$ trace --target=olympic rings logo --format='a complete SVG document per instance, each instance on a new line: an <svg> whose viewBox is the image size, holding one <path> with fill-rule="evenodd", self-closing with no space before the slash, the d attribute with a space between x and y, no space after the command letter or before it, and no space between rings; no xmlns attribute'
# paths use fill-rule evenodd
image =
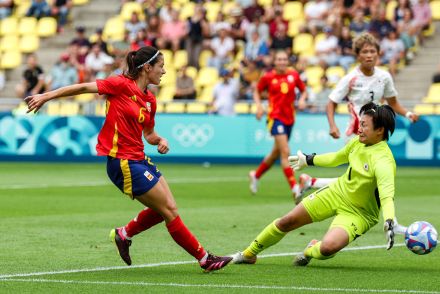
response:
<svg viewBox="0 0 440 294"><path fill-rule="evenodd" d="M180 123L173 126L172 131L172 136L184 147L189 147L193 146L199 148L205 146L212 138L214 134L214 130L212 126L208 124L197 125L192 123L187 125L181 124Z"/></svg>

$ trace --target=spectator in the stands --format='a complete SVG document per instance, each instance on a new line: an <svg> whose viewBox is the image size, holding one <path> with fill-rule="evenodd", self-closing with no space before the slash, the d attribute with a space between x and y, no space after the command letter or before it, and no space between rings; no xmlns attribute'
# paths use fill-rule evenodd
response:
<svg viewBox="0 0 440 294"><path fill-rule="evenodd" d="M264 8L259 4L257 0L253 0L251 5L245 8L244 7L243 13L245 17L246 17L248 21L252 21L256 15L257 15L262 18L264 17Z"/></svg>
<svg viewBox="0 0 440 294"><path fill-rule="evenodd" d="M34 17L38 19L45 17L50 16L51 12L51 8L48 3L44 0L32 0L32 1L31 5L26 13L27 18L28 17Z"/></svg>
<svg viewBox="0 0 440 294"><path fill-rule="evenodd" d="M394 10L393 21L394 26L396 26L399 22L403 20L405 12L405 10L408 10L408 8L411 12L411 4L409 0L398 0L398 4L395 8Z"/></svg>
<svg viewBox="0 0 440 294"><path fill-rule="evenodd" d="M171 48L174 52L184 47L184 38L188 35L187 25L185 22L179 19L179 12L176 10L171 10L171 21L167 22L164 22L161 28L161 37L164 42L165 48Z"/></svg>
<svg viewBox="0 0 440 294"><path fill-rule="evenodd" d="M49 77L48 76L47 86L49 90L54 90L66 86L78 83L78 74L76 68L72 65L70 61L70 57L68 53L63 53L60 57L59 61L55 64L51 70Z"/></svg>
<svg viewBox="0 0 440 294"><path fill-rule="evenodd" d="M330 66L334 66L338 64L339 56L337 51L338 49L338 38L333 34L333 30L330 26L323 27L323 32L325 33L325 37L316 43L315 50L317 58L319 62L323 67Z"/></svg>
<svg viewBox="0 0 440 294"><path fill-rule="evenodd" d="M184 66L179 70L179 73L176 80L176 89L174 97L174 99L180 99L191 100L195 99L196 93L193 78L188 75L187 72L187 68L188 67Z"/></svg>
<svg viewBox="0 0 440 294"><path fill-rule="evenodd" d="M94 80L97 73L101 71L103 71L105 64L110 64L108 63L113 62L113 58L103 52L102 52L101 48L98 44L94 44L90 52L87 56L85 62L87 72L88 71L90 78L90 80Z"/></svg>
<svg viewBox="0 0 440 294"><path fill-rule="evenodd" d="M210 44L210 48L213 53L213 55L209 58L208 63L209 66L216 67L220 71L225 65L231 61L231 57L235 46L234 40L227 35L227 29L221 29L218 36L212 39Z"/></svg>
<svg viewBox="0 0 440 294"><path fill-rule="evenodd" d="M147 26L146 33L147 39L151 41L153 46L156 47L161 47L162 44L160 36L161 27L161 23L160 18L156 15L152 15L147 21Z"/></svg>
<svg viewBox="0 0 440 294"><path fill-rule="evenodd" d="M233 8L230 12L230 16L234 19L232 19L230 36L236 41L239 40L245 41L245 33L250 23L243 15L242 10L240 7L235 7L237 8Z"/></svg>
<svg viewBox="0 0 440 294"><path fill-rule="evenodd" d="M238 98L239 94L239 84L237 79L233 78L233 72L225 69L221 69L220 74L221 78L219 82L215 85L213 93L214 101L213 99L212 105L216 114L224 116L228 116L235 115L235 111L234 106Z"/></svg>
<svg viewBox="0 0 440 294"><path fill-rule="evenodd" d="M188 65L193 66L197 68L199 67L199 57L202 50L203 42L205 38L209 36L209 24L206 18L202 4L197 4L195 8L194 14L188 19L187 23L188 29L188 36L185 40L185 46L188 56Z"/></svg>
<svg viewBox="0 0 440 294"><path fill-rule="evenodd" d="M160 10L159 9L158 0L146 0L148 1L144 1L144 13L147 19L148 19L153 16L157 16L158 15Z"/></svg>
<svg viewBox="0 0 440 294"><path fill-rule="evenodd" d="M369 23L365 21L364 14L363 10L359 9L355 11L353 20L350 23L349 28L352 33L353 33L355 37L359 35L364 32L369 30Z"/></svg>
<svg viewBox="0 0 440 294"><path fill-rule="evenodd" d="M16 85L16 93L19 98L24 98L31 95L40 94L45 91L45 78L43 70L38 63L37 56L34 54L30 54L27 58L27 66L23 73L23 78L20 84Z"/></svg>
<svg viewBox="0 0 440 294"><path fill-rule="evenodd" d="M64 30L64 28L68 21L68 16L70 12L73 5L73 1L71 0L54 0L51 9L51 15L57 17L58 27L57 29L61 34Z"/></svg>
<svg viewBox="0 0 440 294"><path fill-rule="evenodd" d="M410 9L405 9L403 19L400 20L397 24L397 28L399 35L400 33L400 38L403 42L405 46L406 51L407 50L412 47L415 46L417 37L417 24L412 18L412 13ZM409 55L409 59L412 59L412 54L410 55L407 54L407 58Z"/></svg>
<svg viewBox="0 0 440 294"><path fill-rule="evenodd" d="M252 61L240 62L240 99L246 100L253 101L253 94L260 77L261 73L257 66L255 62Z"/></svg>
<svg viewBox="0 0 440 294"><path fill-rule="evenodd" d="M381 42L381 50L383 54L381 58L381 63L389 65L389 70L390 74L394 77L397 72L397 66L401 59L405 58L405 48L403 42L399 39L396 31L392 30L388 34Z"/></svg>
<svg viewBox="0 0 440 294"><path fill-rule="evenodd" d="M258 13L256 14L255 14L252 22L248 25L246 29L246 33L245 38L246 36L246 42L250 41L252 39L252 35L254 31L257 31L260 37L264 42L268 42L270 37L268 24L263 21L262 22L262 17L263 16Z"/></svg>
<svg viewBox="0 0 440 294"><path fill-rule="evenodd" d="M283 50L287 52L289 56L291 55L292 51L293 42L293 38L288 36L287 33L286 29L282 28L282 26L277 27L279 28L275 33L271 40L270 44L270 48L272 52L274 52L278 50Z"/></svg>
<svg viewBox="0 0 440 294"><path fill-rule="evenodd" d="M101 28L97 28L95 32L95 38L93 42L94 44L98 44L103 52L107 54L108 55L110 54L108 48L107 42L105 40L104 42L103 33L103 29Z"/></svg>
<svg viewBox="0 0 440 294"><path fill-rule="evenodd" d="M139 16L137 12L132 12L130 19L130 20L125 23L125 30L129 31L129 36L131 39L135 39L137 35L138 31L142 30L146 28L146 23L143 21L139 19Z"/></svg>
<svg viewBox="0 0 440 294"><path fill-rule="evenodd" d="M246 43L245 48L245 59L247 60L254 61L257 65L257 66L261 68L264 67L265 62L264 61L265 57L269 55L269 50L267 45L259 36L258 31L254 31L252 34L252 38Z"/></svg>
<svg viewBox="0 0 440 294"><path fill-rule="evenodd" d="M172 19L172 13L170 13L174 10L172 6L172 0L166 0L164 5L161 7L158 15L162 23L163 22L170 22Z"/></svg>
<svg viewBox="0 0 440 294"><path fill-rule="evenodd" d="M5 18L11 15L11 12L14 5L14 1L12 0L0 0L0 20Z"/></svg>
<svg viewBox="0 0 440 294"><path fill-rule="evenodd" d="M330 7L328 2L323 0L315 0L317 1L313 1L309 2L304 11L306 23L309 30L313 31L313 30L322 28L326 25L325 21Z"/></svg>
<svg viewBox="0 0 440 294"><path fill-rule="evenodd" d="M381 8L378 12L374 14L372 19L370 23L370 27L369 30L376 38L380 40L387 36L389 32L394 30L394 28L390 21L386 19L386 13L385 9Z"/></svg>
<svg viewBox="0 0 440 294"><path fill-rule="evenodd" d="M137 32L136 37L136 38L132 40L130 47L131 52L132 51L136 51L143 47L152 45L152 41L148 39L147 35L145 31L146 30L141 30Z"/></svg>
<svg viewBox="0 0 440 294"><path fill-rule="evenodd" d="M124 36L122 40L117 40L113 42L112 43L111 45L113 49L113 54L116 56L125 56L130 50L131 42L129 38L129 33L130 32L126 31L124 32Z"/></svg>
<svg viewBox="0 0 440 294"><path fill-rule="evenodd" d="M414 19L417 24L418 28L418 41L419 39L421 45L425 44L424 43L424 39L425 39L423 32L429 29L430 26L432 21L432 14L429 2L425 0L418 0L418 2L414 5L413 6Z"/></svg>
<svg viewBox="0 0 440 294"><path fill-rule="evenodd" d="M219 13L217 16L216 20L210 24L210 35L213 37L217 36L219 31L222 29L226 29L229 35L229 33L231 29L231 27L230 23L228 21L227 22L223 13Z"/></svg>
<svg viewBox="0 0 440 294"><path fill-rule="evenodd" d="M343 67L347 71L348 71L350 67L355 61L355 59L352 47L353 42L352 41L352 36L351 36L349 28L344 26L341 31L341 35L339 38L338 44L338 48L337 52L339 56L339 65Z"/></svg>
<svg viewBox="0 0 440 294"><path fill-rule="evenodd" d="M269 24L269 29L270 37L273 38L274 38L276 33L282 30L284 30L286 33L287 35L288 25L289 25L288 21L284 20L282 15L282 11L275 11L275 14L273 19Z"/></svg>
<svg viewBox="0 0 440 294"><path fill-rule="evenodd" d="M91 46L90 42L85 33L86 33L86 31L85 27L81 26L77 26L75 30L76 31L76 35L74 39L70 42L76 44L80 47L85 47L90 48Z"/></svg>

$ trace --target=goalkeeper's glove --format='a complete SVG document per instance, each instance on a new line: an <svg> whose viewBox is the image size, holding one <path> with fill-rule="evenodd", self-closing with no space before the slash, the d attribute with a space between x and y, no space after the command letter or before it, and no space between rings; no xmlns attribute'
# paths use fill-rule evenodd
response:
<svg viewBox="0 0 440 294"><path fill-rule="evenodd" d="M385 249L389 250L393 247L394 243L394 227L393 220L391 219L387 219L384 224L384 231L386 236L387 242L387 248Z"/></svg>
<svg viewBox="0 0 440 294"><path fill-rule="evenodd" d="M301 150L297 150L297 155L289 156L288 159L290 167L295 170L300 170L305 167L308 166L314 166L313 159L316 154L314 153L310 155L308 155L304 154Z"/></svg>

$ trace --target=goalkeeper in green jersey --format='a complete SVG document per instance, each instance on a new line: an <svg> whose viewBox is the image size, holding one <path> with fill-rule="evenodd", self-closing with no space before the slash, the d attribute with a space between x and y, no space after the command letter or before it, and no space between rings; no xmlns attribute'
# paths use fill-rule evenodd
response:
<svg viewBox="0 0 440 294"><path fill-rule="evenodd" d="M335 216L327 232L321 241L313 240L309 243L303 253L295 257L294 264L300 266L306 266L312 258L321 260L331 258L351 242L365 233L379 221L379 210L382 208L388 250L392 248L394 240L393 220L395 216L394 201L396 164L391 151L386 142L395 130L395 114L391 107L387 105L379 106L373 103L368 103L360 109L360 120L359 135L355 137L344 147L336 152L319 155L307 155L298 150L297 156L289 156L289 164L296 170L313 165L327 167L333 167L347 163L348 167L346 172L334 182L311 194L292 210L284 216L274 221L265 228L245 250L234 255L233 263L255 263L259 253L278 242L289 232L308 224L321 221L331 217Z"/></svg>

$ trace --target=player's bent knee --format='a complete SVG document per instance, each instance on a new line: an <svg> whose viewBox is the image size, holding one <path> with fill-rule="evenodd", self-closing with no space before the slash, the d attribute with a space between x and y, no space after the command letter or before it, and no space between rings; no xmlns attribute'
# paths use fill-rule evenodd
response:
<svg viewBox="0 0 440 294"><path fill-rule="evenodd" d="M325 241L326 242L322 242L320 246L320 251L322 255L326 256L330 256L336 253L341 250L340 246L337 242Z"/></svg>

